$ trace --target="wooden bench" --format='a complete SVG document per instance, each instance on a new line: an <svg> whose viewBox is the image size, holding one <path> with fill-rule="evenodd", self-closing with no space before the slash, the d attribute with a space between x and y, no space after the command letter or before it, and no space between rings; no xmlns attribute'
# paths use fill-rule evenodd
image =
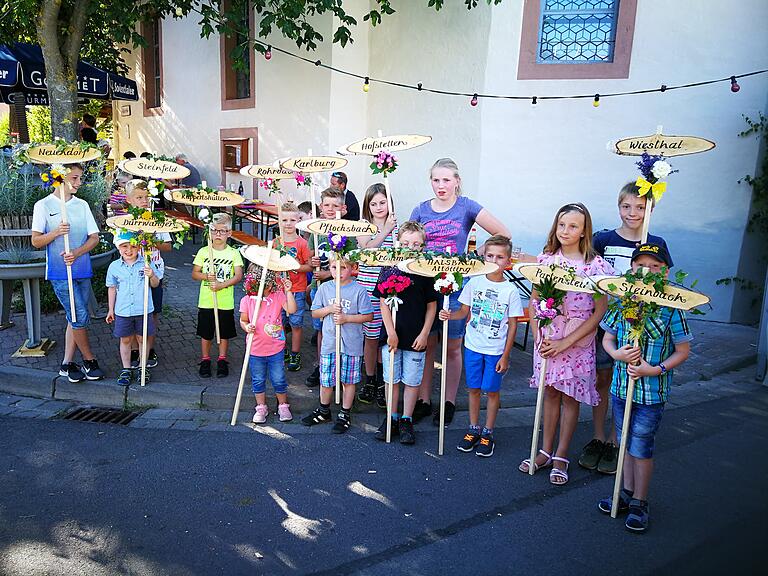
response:
<svg viewBox="0 0 768 576"><path fill-rule="evenodd" d="M185 212L177 210L166 210L165 212L167 216L187 223L195 229L204 229L207 224ZM242 231L232 230L232 238L237 242L244 245L256 245L265 246L266 242Z"/></svg>

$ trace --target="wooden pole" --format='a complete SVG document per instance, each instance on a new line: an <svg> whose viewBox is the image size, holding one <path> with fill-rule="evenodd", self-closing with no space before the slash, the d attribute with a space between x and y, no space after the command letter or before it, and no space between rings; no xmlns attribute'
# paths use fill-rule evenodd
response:
<svg viewBox="0 0 768 576"><path fill-rule="evenodd" d="M529 471L530 476L535 473L535 460L538 450L538 438L541 421L542 410L544 390L546 383L546 378L547 358L541 358L540 373L538 383L537 398L535 411L534 422L531 444ZM541 342L544 338L543 328L541 331Z"/></svg>
<svg viewBox="0 0 768 576"><path fill-rule="evenodd" d="M77 322L75 301L73 289L73 283L72 268L70 264L67 264L66 267L68 286L70 310L72 322ZM61 203L61 223L68 224L67 210L66 206L65 187L68 192L71 188L69 182L65 182L60 185L59 195ZM65 253L70 253L70 242L69 233L64 235L64 247Z"/></svg>
<svg viewBox="0 0 768 576"><path fill-rule="evenodd" d="M623 467L625 459L629 427L631 417L632 401L636 379L630 377L627 387L621 438L612 500L611 517L616 519L618 510L619 495L623 480ZM634 344L635 348L639 346L639 339L635 339Z"/></svg>
<svg viewBox="0 0 768 576"><path fill-rule="evenodd" d="M241 401L246 372L248 368L250 352L253 340L253 333L251 332L247 337L243 363L233 412L230 422L231 426L235 426L237 421L237 417ZM266 279L269 260L270 259L273 245L273 240L269 240L267 247L267 255L266 260L262 266L262 272L259 284L257 299L252 317L248 319L252 324L258 317Z"/></svg>
<svg viewBox="0 0 768 576"><path fill-rule="evenodd" d="M647 241L652 210L654 206L654 200L652 195L652 191L648 190L650 191L646 194L646 208L644 213L644 217L641 232L641 243L646 243Z"/></svg>
<svg viewBox="0 0 768 576"><path fill-rule="evenodd" d="M143 309L142 345L141 354L141 363L140 368L141 372L140 385L145 387L146 383L147 346L148 318L149 281L149 277L145 275L144 276ZM149 265L149 255L145 247L143 256L146 267Z"/></svg>
<svg viewBox="0 0 768 576"><path fill-rule="evenodd" d="M310 191L310 201L311 201L314 218L319 218L320 216L318 203L315 202L316 198L316 186L313 178L309 187ZM313 239L314 243L315 253L317 256L319 238L317 233L313 231ZM315 274L320 273L320 266L315 267Z"/></svg>
<svg viewBox="0 0 768 576"><path fill-rule="evenodd" d="M387 421L386 442L390 444L391 438L392 418L392 414L394 410L393 402L394 376L394 369L395 351L391 350L389 352L390 377L388 384L387 411ZM388 204L388 216L394 216L393 204L388 183L387 175L384 173L384 183L386 191L386 195ZM396 332L397 318L397 309L395 308L391 313L393 325ZM399 247L399 243L397 235L393 229L393 244L395 248Z"/></svg>
<svg viewBox="0 0 768 576"><path fill-rule="evenodd" d="M207 246L208 244L209 267L209 273L213 272L215 279L217 276L217 270L214 261L214 255L212 243L212 223L208 227L208 239ZM212 295L214 310L215 336L217 344L220 344L220 330L218 312L218 305L217 292L211 290Z"/></svg>
<svg viewBox="0 0 768 576"><path fill-rule="evenodd" d="M441 360L442 364L441 375L440 404L439 433L439 440L438 455L443 456L444 440L445 416L446 374L447 376L447 357L448 335L448 320L443 320L442 347L442 353ZM450 297L444 294L443 301L443 310L450 310Z"/></svg>
<svg viewBox="0 0 768 576"><path fill-rule="evenodd" d="M336 340L335 345L336 346L335 353L336 355L335 370L336 391L335 398L337 405L342 403L341 398L342 394L341 385L341 329L340 325L336 324L335 329ZM337 253L336 263L335 296L337 304L341 305L341 262L340 255ZM338 210L336 213L336 219L341 219L341 214Z"/></svg>

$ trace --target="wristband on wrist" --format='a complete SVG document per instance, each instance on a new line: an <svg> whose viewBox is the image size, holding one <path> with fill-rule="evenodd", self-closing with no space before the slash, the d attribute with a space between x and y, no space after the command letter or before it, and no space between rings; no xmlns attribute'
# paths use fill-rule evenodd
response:
<svg viewBox="0 0 768 576"><path fill-rule="evenodd" d="M659 366L661 370L660 375L666 374L668 370L664 363L662 362L657 365Z"/></svg>

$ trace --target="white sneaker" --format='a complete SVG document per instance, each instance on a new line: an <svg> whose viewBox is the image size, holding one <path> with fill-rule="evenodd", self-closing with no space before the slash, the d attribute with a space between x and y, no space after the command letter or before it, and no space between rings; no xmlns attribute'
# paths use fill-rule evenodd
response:
<svg viewBox="0 0 768 576"><path fill-rule="evenodd" d="M279 417L279 422L287 422L292 420L293 418L290 407L288 403L278 404L278 408L277 412Z"/></svg>
<svg viewBox="0 0 768 576"><path fill-rule="evenodd" d="M266 422L268 413L268 407L264 404L260 404L256 406L254 415L252 421L257 424L262 424Z"/></svg>

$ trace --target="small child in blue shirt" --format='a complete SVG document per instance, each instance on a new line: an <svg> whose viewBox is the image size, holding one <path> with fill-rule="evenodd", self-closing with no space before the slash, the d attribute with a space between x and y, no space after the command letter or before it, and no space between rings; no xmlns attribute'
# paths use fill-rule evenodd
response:
<svg viewBox="0 0 768 576"><path fill-rule="evenodd" d="M655 439L671 386L673 369L688 359L692 337L683 310L662 307L658 315L647 320L640 346L635 348L629 337L630 324L622 318L620 310L611 311L602 319L601 326L605 331L603 342L604 349L615 361L611 389L613 416L617 437L621 438L628 383L630 378L637 379L633 394L623 475L623 488L620 493L619 512L628 514L625 525L628 530L641 533L647 530L649 520L648 491L654 465L653 456ZM634 250L631 260L633 272L644 266L654 273L664 270L667 274L672 262L664 245L645 243ZM600 501L598 506L601 512L611 514L612 498L607 498Z"/></svg>
<svg viewBox="0 0 768 576"><path fill-rule="evenodd" d="M139 257L139 246L131 242L132 235L117 234L114 241L122 257L111 263L106 274L106 285L108 289L108 312L105 322L114 324L113 334L120 339L120 351L122 367L117 383L124 386L131 385L133 373L131 366L131 343L135 337L141 351L142 345L144 298L144 276L148 277L150 287L155 288L159 286L162 274L154 263L145 264ZM154 310L152 298L148 298L147 335L151 336L156 332L152 314Z"/></svg>

